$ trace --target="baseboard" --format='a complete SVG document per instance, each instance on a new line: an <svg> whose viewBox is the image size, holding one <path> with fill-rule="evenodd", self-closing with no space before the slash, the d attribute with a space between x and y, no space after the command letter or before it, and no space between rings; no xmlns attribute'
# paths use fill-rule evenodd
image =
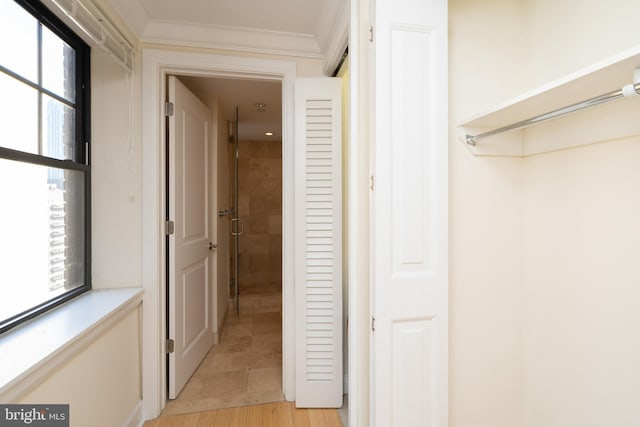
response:
<svg viewBox="0 0 640 427"><path fill-rule="evenodd" d="M225 319L226 317L226 316L230 311L235 309L235 299L233 298L229 298L225 315Z"/></svg>
<svg viewBox="0 0 640 427"><path fill-rule="evenodd" d="M212 332L213 342L214 346L215 345L219 344L221 336L222 336L228 315L229 311L230 310L232 306L231 301L229 301L229 302L225 308L225 311L222 319L219 325L218 324L218 328L217 332Z"/></svg>
<svg viewBox="0 0 640 427"><path fill-rule="evenodd" d="M143 412L143 403L141 399L138 403L129 416L127 420L123 423L123 427L141 427L144 425Z"/></svg>

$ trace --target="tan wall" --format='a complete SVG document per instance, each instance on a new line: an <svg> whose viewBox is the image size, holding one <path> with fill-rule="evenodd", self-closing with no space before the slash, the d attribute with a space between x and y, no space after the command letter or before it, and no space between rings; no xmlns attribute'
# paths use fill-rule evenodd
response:
<svg viewBox="0 0 640 427"><path fill-rule="evenodd" d="M70 404L70 426L75 427L93 426L98 427L124 426L142 399L141 385L140 356L140 307L132 312L89 345L79 354L65 364L22 399L19 403L41 404L46 403Z"/></svg>
<svg viewBox="0 0 640 427"><path fill-rule="evenodd" d="M249 141L239 141L239 216L244 225L244 235L240 236L239 259L240 292L242 296L281 292L282 284L282 146L281 142Z"/></svg>

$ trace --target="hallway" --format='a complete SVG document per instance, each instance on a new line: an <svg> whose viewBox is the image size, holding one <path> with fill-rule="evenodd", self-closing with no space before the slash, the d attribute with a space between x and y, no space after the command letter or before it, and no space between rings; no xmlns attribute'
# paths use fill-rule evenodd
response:
<svg viewBox="0 0 640 427"><path fill-rule="evenodd" d="M219 344L214 345L177 398L168 402L162 416L282 401L282 332L281 295L280 290L259 296L243 295L240 299L240 315L233 309L229 310Z"/></svg>

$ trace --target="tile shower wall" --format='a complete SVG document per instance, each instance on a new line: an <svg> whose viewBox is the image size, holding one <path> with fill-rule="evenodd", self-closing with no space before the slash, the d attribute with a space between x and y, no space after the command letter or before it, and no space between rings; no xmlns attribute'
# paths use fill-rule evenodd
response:
<svg viewBox="0 0 640 427"><path fill-rule="evenodd" d="M239 148L239 213L244 226L244 234L240 239L239 254L240 296L259 295L281 292L282 277L282 142L258 141L240 141Z"/></svg>

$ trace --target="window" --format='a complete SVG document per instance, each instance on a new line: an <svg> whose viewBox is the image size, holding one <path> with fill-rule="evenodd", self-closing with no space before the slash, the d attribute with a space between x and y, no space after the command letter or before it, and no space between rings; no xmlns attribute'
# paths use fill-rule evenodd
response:
<svg viewBox="0 0 640 427"><path fill-rule="evenodd" d="M0 136L0 333L89 289L90 285L90 171L88 147L89 135L89 47L37 0L0 0Z"/></svg>

